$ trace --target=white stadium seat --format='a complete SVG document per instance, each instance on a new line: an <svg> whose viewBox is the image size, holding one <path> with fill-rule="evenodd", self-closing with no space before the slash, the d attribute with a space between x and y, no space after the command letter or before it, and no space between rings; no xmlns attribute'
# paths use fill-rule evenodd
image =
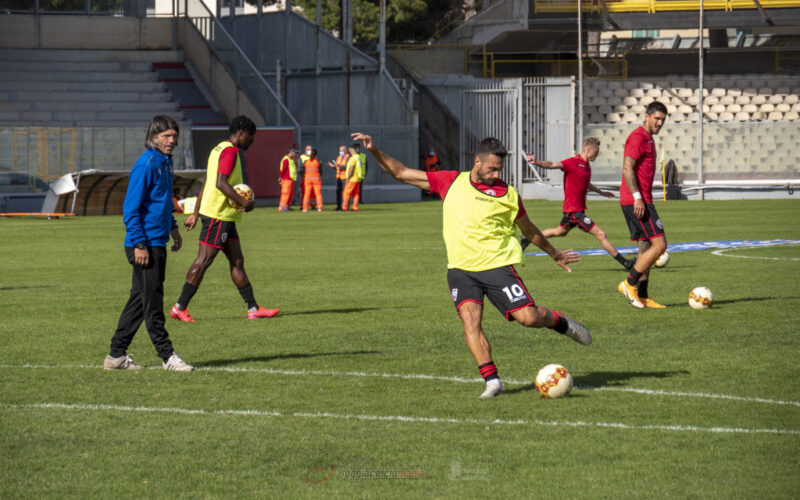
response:
<svg viewBox="0 0 800 500"><path fill-rule="evenodd" d="M642 115L645 113L646 107L642 105L637 105L629 107L630 111L630 112Z"/></svg>
<svg viewBox="0 0 800 500"><path fill-rule="evenodd" d="M721 97L719 103L723 105L730 105L734 103L735 102L735 98L731 96L725 96Z"/></svg>
<svg viewBox="0 0 800 500"><path fill-rule="evenodd" d="M745 105L749 104L751 99L750 96L743 95L736 97L735 102L735 103L741 105Z"/></svg>
<svg viewBox="0 0 800 500"><path fill-rule="evenodd" d="M621 120L619 113L614 112L606 114L606 118L607 122L612 123L619 123Z"/></svg>
<svg viewBox="0 0 800 500"><path fill-rule="evenodd" d="M759 88L758 93L760 95L768 96L773 94L774 93L772 88L766 87L763 87Z"/></svg>
<svg viewBox="0 0 800 500"><path fill-rule="evenodd" d="M759 109L760 112L765 113L770 113L775 111L775 107L773 104L767 103L766 104L762 104Z"/></svg>
<svg viewBox="0 0 800 500"><path fill-rule="evenodd" d="M726 109L726 106L722 104L718 104L711 106L711 107L710 111L719 114L723 113Z"/></svg>
<svg viewBox="0 0 800 500"><path fill-rule="evenodd" d="M726 111L735 115L736 114L742 111L742 107L740 105L736 104L731 104L726 107Z"/></svg>
<svg viewBox="0 0 800 500"><path fill-rule="evenodd" d="M682 114L686 115L690 114L693 110L692 106L687 105L683 104L683 105L678 106L678 112L682 113Z"/></svg>
<svg viewBox="0 0 800 500"><path fill-rule="evenodd" d="M719 98L716 96L711 96L704 98L704 105L707 105L712 106L719 103Z"/></svg>
<svg viewBox="0 0 800 500"><path fill-rule="evenodd" d="M712 112L706 112L708 113L704 113L704 120L707 121L717 121L719 117L720 116L716 113Z"/></svg>
<svg viewBox="0 0 800 500"><path fill-rule="evenodd" d="M791 105L795 104L799 102L800 102L800 96L797 95L799 94L788 94L784 100L784 103Z"/></svg>
<svg viewBox="0 0 800 500"><path fill-rule="evenodd" d="M677 112L677 106L675 106L671 104L667 105L667 110L669 115L673 115L672 114Z"/></svg>
<svg viewBox="0 0 800 500"><path fill-rule="evenodd" d="M677 90L677 95L682 98L687 98L691 97L694 93L692 89L688 88L681 88Z"/></svg>
<svg viewBox="0 0 800 500"><path fill-rule="evenodd" d="M778 94L789 94L792 92L789 88L783 87L779 88L778 88L775 93Z"/></svg>
<svg viewBox="0 0 800 500"><path fill-rule="evenodd" d="M726 89L722 88L713 88L710 95L720 98L725 96L727 92Z"/></svg>
<svg viewBox="0 0 800 500"><path fill-rule="evenodd" d="M601 89L598 91L598 95L604 97L608 98L614 96L614 91L611 89Z"/></svg>
<svg viewBox="0 0 800 500"><path fill-rule="evenodd" d="M639 88L632 88L634 89L630 89L629 95L636 98L640 98L644 97L645 93L643 89Z"/></svg>
<svg viewBox="0 0 800 500"><path fill-rule="evenodd" d="M613 111L616 113L621 113L623 114L628 111L629 107L624 105L625 104L620 104L613 106Z"/></svg>
<svg viewBox="0 0 800 500"><path fill-rule="evenodd" d="M793 111L800 112L800 103L794 103L796 104L792 104L791 111Z"/></svg>
<svg viewBox="0 0 800 500"><path fill-rule="evenodd" d="M680 123L684 121L685 120L685 116L683 113L677 112L669 115L669 120L674 122L676 123Z"/></svg>
<svg viewBox="0 0 800 500"><path fill-rule="evenodd" d="M778 111L774 111L768 114L768 120L773 121L780 121L783 117L783 113L777 112Z"/></svg>
<svg viewBox="0 0 800 500"><path fill-rule="evenodd" d="M775 110L779 112L784 113L791 111L791 105L784 103L782 103L775 106Z"/></svg>
<svg viewBox="0 0 800 500"><path fill-rule="evenodd" d="M734 98L738 97L742 95L742 89L738 88L729 88L727 91L727 96L734 97Z"/></svg>
<svg viewBox="0 0 800 500"><path fill-rule="evenodd" d="M761 105L766 103L768 98L764 95L759 95L761 94L751 97L751 103L758 105Z"/></svg>
<svg viewBox="0 0 800 500"><path fill-rule="evenodd" d="M646 95L652 97L656 99L660 98L662 95L662 91L659 89L654 88L652 89L647 90Z"/></svg>
<svg viewBox="0 0 800 500"><path fill-rule="evenodd" d="M597 112L600 114L607 114L613 112L613 108L610 106L606 105L602 105L598 107Z"/></svg>
<svg viewBox="0 0 800 500"><path fill-rule="evenodd" d="M695 107L699 105L699 96L695 95L692 95L686 99L686 103L690 105Z"/></svg>
<svg viewBox="0 0 800 500"><path fill-rule="evenodd" d="M608 105L613 107L622 104L622 99L618 97L614 96L612 97L608 97L606 101Z"/></svg>
<svg viewBox="0 0 800 500"><path fill-rule="evenodd" d="M614 90L614 95L622 98L626 98L629 97L629 91L625 89L619 88Z"/></svg>
<svg viewBox="0 0 800 500"><path fill-rule="evenodd" d="M655 100L653 97L649 96L645 96L640 100L640 104L646 106L655 101Z"/></svg>
<svg viewBox="0 0 800 500"><path fill-rule="evenodd" d="M796 121L800 118L800 114L796 111L790 111L784 115L784 120L787 121Z"/></svg>
<svg viewBox="0 0 800 500"><path fill-rule="evenodd" d="M628 96L623 99L623 104L630 107L639 104L639 100L637 98Z"/></svg>
<svg viewBox="0 0 800 500"><path fill-rule="evenodd" d="M687 121L694 123L698 122L700 114L697 112L693 112L687 115Z"/></svg>
<svg viewBox="0 0 800 500"><path fill-rule="evenodd" d="M749 87L751 88L746 88L744 89L742 94L743 96L752 97L758 95L758 90L755 88Z"/></svg>
<svg viewBox="0 0 800 500"><path fill-rule="evenodd" d="M631 123L638 122L639 120L639 116L634 113L628 112L629 113L625 113L622 117L621 120L626 123Z"/></svg>
<svg viewBox="0 0 800 500"><path fill-rule="evenodd" d="M786 94L775 94L771 96L770 96L768 100L769 103L774 104L779 104L783 103L784 99L786 96Z"/></svg>
<svg viewBox="0 0 800 500"><path fill-rule="evenodd" d="M737 112L734 117L734 121L741 122L746 122L750 121L750 114L745 112Z"/></svg>
<svg viewBox="0 0 800 500"><path fill-rule="evenodd" d="M622 82L615 80L612 80L608 81L608 88L611 89L622 89L623 87Z"/></svg>
<svg viewBox="0 0 800 500"><path fill-rule="evenodd" d="M722 113L721 113L719 117L720 121L727 122L733 121L734 117L733 113L724 112Z"/></svg>
<svg viewBox="0 0 800 500"><path fill-rule="evenodd" d="M750 114L754 113L758 111L758 106L757 106L753 104L747 104L743 106L742 107L742 111Z"/></svg>

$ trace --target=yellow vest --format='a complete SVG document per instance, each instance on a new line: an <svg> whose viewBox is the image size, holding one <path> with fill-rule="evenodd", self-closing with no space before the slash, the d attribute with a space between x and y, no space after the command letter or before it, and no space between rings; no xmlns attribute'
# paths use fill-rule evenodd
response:
<svg viewBox="0 0 800 500"><path fill-rule="evenodd" d="M353 167L351 175L350 180L356 182L362 181L364 177L364 170L362 161L359 155L354 155L349 158L347 165L349 169L352 163Z"/></svg>
<svg viewBox="0 0 800 500"><path fill-rule="evenodd" d="M470 183L470 171L459 174L447 192L443 205L443 235L447 250L448 268L456 268L467 271L477 272L522 263L523 253L520 244L515 235L515 221L519 208L519 195L513 187L509 186L506 195L499 197L484 194Z"/></svg>
<svg viewBox="0 0 800 500"><path fill-rule="evenodd" d="M296 181L297 179L297 165L294 159L293 155L288 155L288 154L281 159L281 166L284 159L289 160L289 173L291 180Z"/></svg>
<svg viewBox="0 0 800 500"><path fill-rule="evenodd" d="M208 217L225 221L241 221L241 212L231 206L228 202L227 196L220 191L216 186L218 174L219 159L223 150L233 146L230 142L226 140L217 145L210 153L208 162L207 171L199 212L200 214ZM242 171L240 159L237 153L235 166L228 179L229 185L234 186L243 182L242 177Z"/></svg>

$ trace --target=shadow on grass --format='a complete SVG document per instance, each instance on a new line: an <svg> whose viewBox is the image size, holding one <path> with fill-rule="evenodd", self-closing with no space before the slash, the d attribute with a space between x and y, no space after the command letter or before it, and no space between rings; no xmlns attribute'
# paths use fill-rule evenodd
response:
<svg viewBox="0 0 800 500"><path fill-rule="evenodd" d="M53 288L50 286L40 285L38 286L27 286L5 287L0 287L0 291L4 291L19 290L25 289L46 288Z"/></svg>
<svg viewBox="0 0 800 500"><path fill-rule="evenodd" d="M269 362L277 360L295 359L299 359L328 356L340 356L357 355L378 354L382 351L344 351L342 352L306 353L297 353L281 354L269 356L248 357L232 359L226 359L210 360L205 362L197 363L195 366L202 367L225 366L248 362Z"/></svg>
<svg viewBox="0 0 800 500"><path fill-rule="evenodd" d="M624 382L630 379L639 378L668 378L679 375L690 374L685 369L678 371L635 372L597 372L586 375L574 377L574 387L581 387L625 386ZM505 390L507 394L512 394L530 391L536 392L535 385L532 383ZM570 397L575 397L574 392Z"/></svg>
<svg viewBox="0 0 800 500"><path fill-rule="evenodd" d="M360 307L356 308L338 308L326 309L303 311L298 311L286 313L282 313L277 316L311 315L314 314L346 314L377 310L383 310L383 308L371 307Z"/></svg>

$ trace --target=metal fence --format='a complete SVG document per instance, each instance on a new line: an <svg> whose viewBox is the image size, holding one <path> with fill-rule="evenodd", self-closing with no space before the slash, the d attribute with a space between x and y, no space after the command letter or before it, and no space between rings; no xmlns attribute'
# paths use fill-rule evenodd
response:
<svg viewBox="0 0 800 500"><path fill-rule="evenodd" d="M0 174L16 174L27 177L27 187L21 191L19 186L0 190L4 192L34 192L47 191L46 184L70 172L92 169L111 171L129 171L145 149L146 127L0 127ZM191 133L187 129L180 137L179 144L173 155L175 169L179 170L191 168Z"/></svg>
<svg viewBox="0 0 800 500"><path fill-rule="evenodd" d="M796 147L800 139L800 122L753 122L749 123L704 123L703 158L703 180L757 183L761 181L800 180L800 150ZM658 135L654 137L660 164L674 161L682 181L698 181L698 155L697 124L676 124L667 122ZM597 136L601 141L601 153L592 165L592 180L602 182L619 182L621 178L622 157L626 138L639 124L619 125L589 125L584 128L584 136Z"/></svg>

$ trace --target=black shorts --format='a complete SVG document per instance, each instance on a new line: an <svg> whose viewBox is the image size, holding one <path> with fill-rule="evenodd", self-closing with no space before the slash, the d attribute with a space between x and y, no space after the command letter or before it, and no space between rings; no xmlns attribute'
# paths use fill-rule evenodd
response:
<svg viewBox="0 0 800 500"><path fill-rule="evenodd" d="M583 211L578 212L564 212L560 225L562 228L569 229L576 227L587 233L596 225Z"/></svg>
<svg viewBox="0 0 800 500"><path fill-rule="evenodd" d="M528 292L521 278L512 266L505 266L499 268L477 272L471 272L458 269L448 269L447 277L448 285L451 291L451 297L457 310L466 302L473 302L483 305L484 294L509 321L513 321L511 313L528 306L535 306L534 300Z"/></svg>
<svg viewBox="0 0 800 500"><path fill-rule="evenodd" d="M239 241L239 237L235 222L229 221L224 221L204 216L200 216L201 220L201 230L199 240L200 243L214 248L221 249L224 247L227 241Z"/></svg>
<svg viewBox="0 0 800 500"><path fill-rule="evenodd" d="M664 228L653 204L645 204L645 215L641 220L634 215L634 205L621 205L631 236L631 241L637 241L648 240L665 235Z"/></svg>

